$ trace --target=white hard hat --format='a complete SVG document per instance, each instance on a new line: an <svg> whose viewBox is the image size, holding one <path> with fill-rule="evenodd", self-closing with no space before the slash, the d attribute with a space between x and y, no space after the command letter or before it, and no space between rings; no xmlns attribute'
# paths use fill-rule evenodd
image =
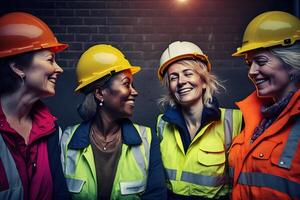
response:
<svg viewBox="0 0 300 200"><path fill-rule="evenodd" d="M193 43L185 41L176 41L172 43L171 43L161 56L160 61L160 66L158 70L158 76L161 81L168 66L177 61L186 58L191 58L200 60L206 64L207 66L207 70L210 71L211 69L211 65L207 55L205 55L199 47Z"/></svg>

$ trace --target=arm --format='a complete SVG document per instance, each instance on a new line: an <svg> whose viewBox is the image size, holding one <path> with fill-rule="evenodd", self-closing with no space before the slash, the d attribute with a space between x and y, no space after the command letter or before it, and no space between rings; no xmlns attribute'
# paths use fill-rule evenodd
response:
<svg viewBox="0 0 300 200"><path fill-rule="evenodd" d="M151 200L155 199L157 200L162 199L166 199L166 192L165 177L163 169L163 166L161 158L160 148L158 140L156 135L157 134L152 131L152 139L150 151L149 171L148 174L147 183L147 187L145 192L142 196L142 200Z"/></svg>

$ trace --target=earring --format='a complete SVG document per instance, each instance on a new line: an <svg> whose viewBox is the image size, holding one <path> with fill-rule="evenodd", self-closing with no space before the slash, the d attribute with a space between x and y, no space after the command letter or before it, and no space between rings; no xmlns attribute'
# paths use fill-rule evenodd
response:
<svg viewBox="0 0 300 200"><path fill-rule="evenodd" d="M101 99L99 105L100 107L104 105L103 104L104 101L105 100Z"/></svg>
<svg viewBox="0 0 300 200"><path fill-rule="evenodd" d="M19 75L21 76L20 77L22 81L22 85L24 85L25 80L24 82L25 78L25 74L23 73Z"/></svg>

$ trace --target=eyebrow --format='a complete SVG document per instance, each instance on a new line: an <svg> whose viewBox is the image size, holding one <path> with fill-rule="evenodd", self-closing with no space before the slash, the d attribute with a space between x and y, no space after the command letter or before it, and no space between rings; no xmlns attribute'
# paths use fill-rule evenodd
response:
<svg viewBox="0 0 300 200"><path fill-rule="evenodd" d="M132 79L129 77L125 75L126 76L122 78L121 81L127 80L131 81Z"/></svg>

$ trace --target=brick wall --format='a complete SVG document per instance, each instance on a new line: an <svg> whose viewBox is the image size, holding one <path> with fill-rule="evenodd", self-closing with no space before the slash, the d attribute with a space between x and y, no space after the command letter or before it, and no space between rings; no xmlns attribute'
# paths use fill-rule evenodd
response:
<svg viewBox="0 0 300 200"><path fill-rule="evenodd" d="M156 67L161 53L169 43L175 40L188 40L197 43L211 58L215 67L238 67L240 63L237 60L230 57L231 54L241 42L242 33L247 23L255 16L264 11L276 9L292 11L292 1L252 0L189 0L185 3L179 3L175 0L108 0L100 1L84 0L80 1L76 0L69 0L65 1L57 0L30 1L26 0L13 1L3 2L0 9L1 14L8 11L27 11L43 19L53 30L59 39L70 44L69 50L58 55L59 60L63 67L67 68L71 68L75 66L77 59L84 50L93 44L98 43L109 43L116 46L121 49L132 63L141 65L146 69L152 69Z"/></svg>
<svg viewBox="0 0 300 200"><path fill-rule="evenodd" d="M27 11L41 18L53 29L59 40L70 44L70 49L57 55L58 61L67 74L61 84L59 94L64 94L76 86L74 68L81 53L90 46L96 43L106 43L111 44L122 50L132 64L142 66L143 70L137 78L137 84L142 101L137 106L137 117L139 121L145 103L150 106L147 111L152 118L158 112L155 108L155 101L160 95L162 90L156 77L156 71L161 53L173 40L186 40L198 44L209 56L212 62L214 72L222 78L235 81L224 82L228 89L221 97L221 104L227 106L233 106L233 102L252 89L248 81L241 80L247 77L242 60L237 58L232 58L231 55L240 44L243 32L249 21L255 16L264 11L275 10L293 11L293 0L287 0L189 0L185 3L179 3L175 0L105 0L100 1L92 0L42 0L38 1L18 0L0 1L0 14L10 11ZM237 88L238 82L236 80L240 80L244 87ZM147 119L142 118L141 122L152 123ZM71 97L71 92L66 98ZM69 109L74 111L73 107Z"/></svg>

